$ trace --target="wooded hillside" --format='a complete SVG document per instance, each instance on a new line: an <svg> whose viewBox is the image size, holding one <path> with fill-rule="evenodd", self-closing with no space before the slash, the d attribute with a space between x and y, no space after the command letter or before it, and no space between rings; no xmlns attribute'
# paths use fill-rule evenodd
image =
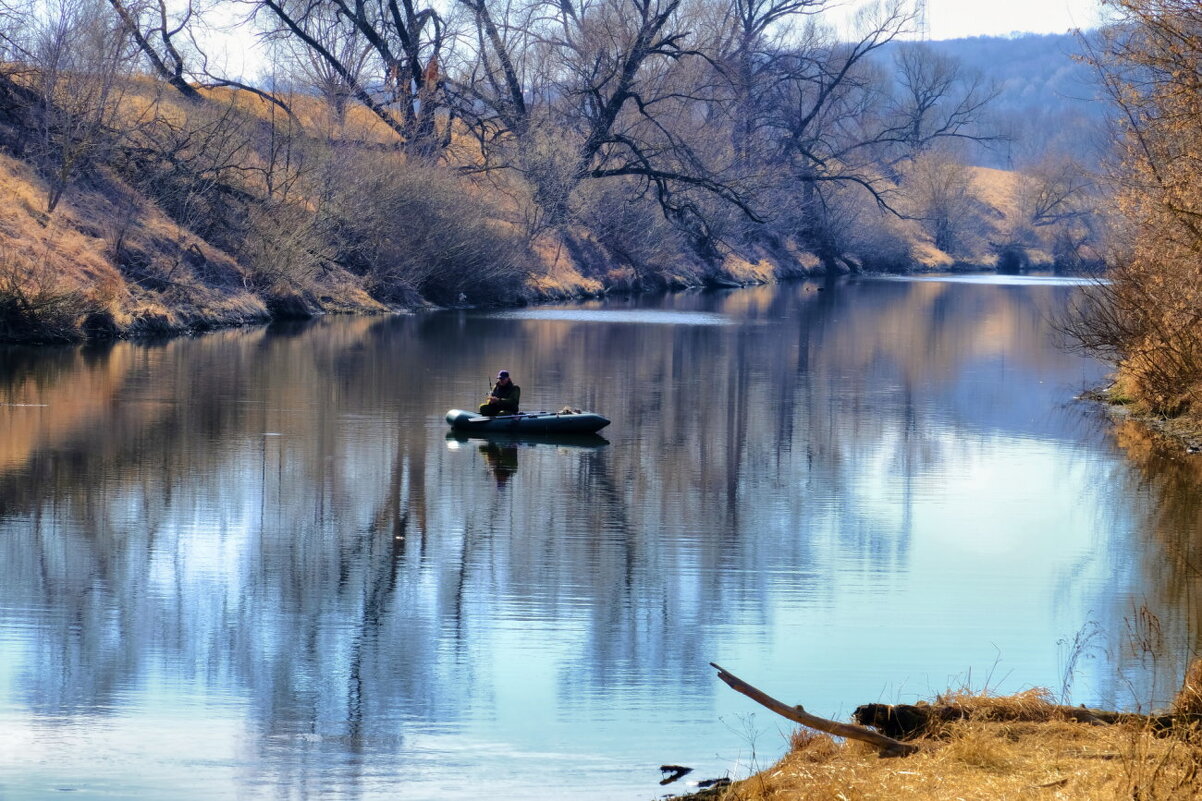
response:
<svg viewBox="0 0 1202 801"><path fill-rule="evenodd" d="M1046 148L1012 173L988 168L987 153L1014 167L1022 126L1001 121L992 109L1011 90L954 54L955 46L915 43L913 9L893 0L863 11L856 39L838 39L823 23L823 0L596 0L579 4L538 0L502 6L483 0L458 0L449 9L396 0L262 0L246 5L179 7L156 0L49 0L33 15L0 0L0 179L11 196L0 229L0 337L41 339L192 328L343 310L377 310L421 304L490 304L614 290L748 282L823 272L1041 266L1074 269L1098 264L1103 235L1090 171L1073 149ZM217 74L201 44L216 16L253 11L241 24L267 43L271 73L254 80Z"/></svg>

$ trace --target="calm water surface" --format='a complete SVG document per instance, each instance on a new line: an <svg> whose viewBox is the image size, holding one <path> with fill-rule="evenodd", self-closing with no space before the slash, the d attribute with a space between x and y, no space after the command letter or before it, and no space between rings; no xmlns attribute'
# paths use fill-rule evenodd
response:
<svg viewBox="0 0 1202 801"><path fill-rule="evenodd" d="M684 786L659 787L660 763L693 765L692 779L746 775L781 755L790 726L718 683L709 661L815 713L845 718L858 703L908 701L961 685L1010 692L1040 685L1080 703L1130 707L1158 702L1170 693L1198 630L1188 537L1198 529L1198 491L1173 459L1132 461L1077 392L1101 381L1101 366L1055 348L1048 321L1079 289L1060 281L863 280L826 288L804 285L502 312L452 312L384 319L338 319L148 344L0 352L0 798L170 798L649 799ZM479 402L500 367L513 370L527 408L587 407L614 419L600 442L448 438L443 413ZM1132 646L1144 605L1157 616L1161 649L1153 658Z"/></svg>

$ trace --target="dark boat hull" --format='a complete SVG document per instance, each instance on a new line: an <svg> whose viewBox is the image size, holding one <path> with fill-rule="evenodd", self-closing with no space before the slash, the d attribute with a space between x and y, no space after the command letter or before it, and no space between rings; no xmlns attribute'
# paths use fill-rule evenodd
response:
<svg viewBox="0 0 1202 801"><path fill-rule="evenodd" d="M536 412L486 417L465 410L453 409L446 414L446 420L453 430L466 432L511 433L572 434L593 433L609 425L610 421L600 415L590 412L557 413L553 412Z"/></svg>

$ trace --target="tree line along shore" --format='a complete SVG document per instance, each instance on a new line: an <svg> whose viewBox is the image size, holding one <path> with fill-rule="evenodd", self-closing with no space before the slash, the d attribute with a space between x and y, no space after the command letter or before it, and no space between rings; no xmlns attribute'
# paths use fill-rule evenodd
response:
<svg viewBox="0 0 1202 801"><path fill-rule="evenodd" d="M993 111L1003 90L996 80L929 44L909 40L918 22L913 7L891 0L864 9L851 32L833 28L822 0L613 0L508 4L459 0L448 7L396 1L274 0L210 7L153 0L51 0L29 15L13 0L0 0L0 181L8 201L0 211L0 338L41 341L177 332L333 312L372 312L427 306L510 304L611 292L740 284L859 271L1093 269L1103 264L1106 227L1097 180L1079 152L1038 153L1040 136ZM218 73L213 17L223 9L263 42L264 73L253 83Z"/></svg>

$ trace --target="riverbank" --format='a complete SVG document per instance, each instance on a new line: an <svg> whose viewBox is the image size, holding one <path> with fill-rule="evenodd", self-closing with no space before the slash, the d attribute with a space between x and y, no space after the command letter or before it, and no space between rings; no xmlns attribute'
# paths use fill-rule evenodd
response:
<svg viewBox="0 0 1202 801"><path fill-rule="evenodd" d="M882 759L873 748L855 741L836 742L832 737L803 729L793 735L788 754L772 767L729 786L677 797L694 801L808 801L835 799L900 799L912 801L991 801L1026 798L1075 799L1177 799L1198 796L1202 789L1196 766L1202 758L1202 739L1196 726L1159 731L1146 724L1091 725L1065 719L1044 692L1033 691L1003 698L977 695L953 697L955 703L979 712L970 719L942 724L936 732L912 741L920 747L915 755ZM1185 709L1179 698L1174 708Z"/></svg>
<svg viewBox="0 0 1202 801"><path fill-rule="evenodd" d="M681 288L746 286L794 278L869 272L899 273L969 269L1047 269L1097 257L1091 240L1063 249L1058 226L1044 225L1028 201L1038 177L977 166L960 169L955 235L932 233L919 212L916 186L890 185L897 216L863 199L845 209L849 222L819 248L785 220L756 222L725 208L704 236L674 223L643 193L631 200L617 183L580 192L571 215L554 225L546 223L530 187L512 175L472 173L462 168L476 158L466 140L440 165L407 158L371 115L352 112L337 120L311 97L291 97L293 115L283 127L258 98L226 90L206 90L203 103L189 103L142 79L125 83L97 156L75 163L65 185L24 147L37 123L13 84L0 85L10 113L0 120L0 190L9 200L0 211L0 342L61 342L147 335L169 335L336 313L376 314L430 307L512 305Z"/></svg>
<svg viewBox="0 0 1202 801"><path fill-rule="evenodd" d="M725 788L682 797L698 801L812 801L835 799L900 799L912 801L996 801L1023 798L1081 799L1175 799L1196 797L1202 786L1193 776L1198 752L1197 744L1180 738L1160 737L1134 727L1097 727L1065 722L1027 723L997 723L954 726L942 742L932 743L918 755L902 759L881 759L862 746L836 744L827 737L798 736L790 753L770 769Z"/></svg>
<svg viewBox="0 0 1202 801"><path fill-rule="evenodd" d="M1151 449L1166 452L1179 452L1183 447L1187 454L1202 454L1202 420L1188 411L1176 417L1169 417L1153 414L1133 403L1112 385L1082 393L1082 399L1099 404L1114 423L1120 445L1130 451L1133 440L1139 441L1138 450L1143 451ZM1140 431L1136 437L1130 433L1134 430Z"/></svg>

